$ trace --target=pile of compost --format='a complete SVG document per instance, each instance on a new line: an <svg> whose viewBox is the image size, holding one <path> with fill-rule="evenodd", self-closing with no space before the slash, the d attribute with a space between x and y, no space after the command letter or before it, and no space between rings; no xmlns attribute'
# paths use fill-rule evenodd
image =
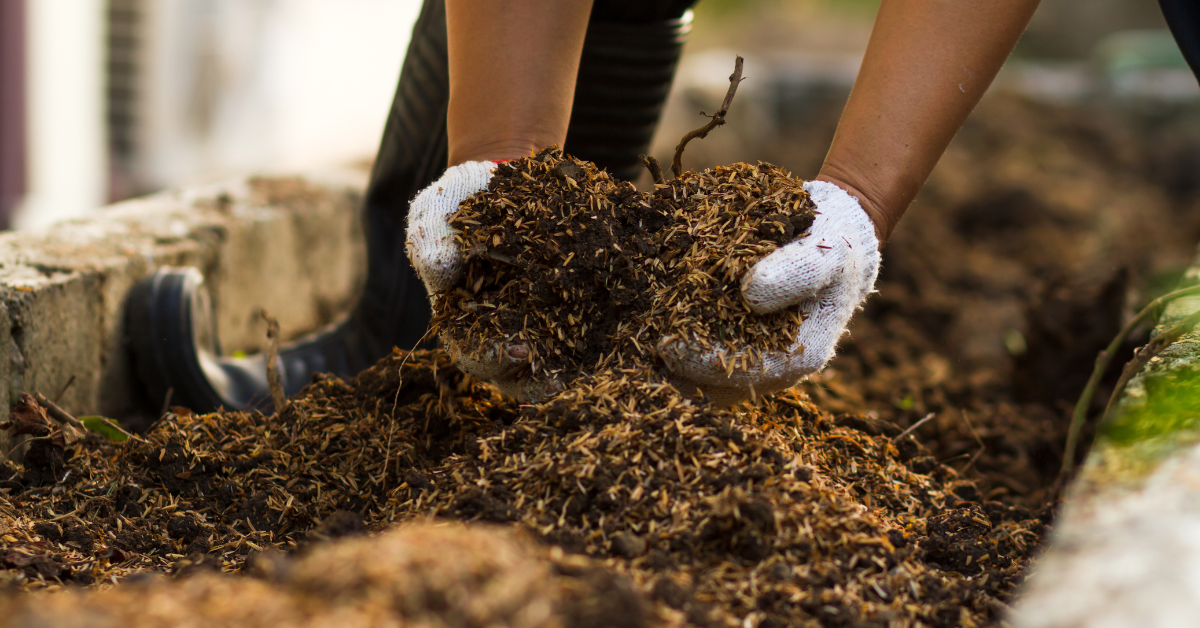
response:
<svg viewBox="0 0 1200 628"><path fill-rule="evenodd" d="M600 626L613 617L630 617L643 622L647 608L627 579L588 564L586 560L533 544L526 534L482 526L419 524L395 528L374 538L360 538L323 546L303 555L261 554L251 562L253 578L224 576L211 571L169 580L157 574L142 573L119 586L93 591L0 598L0 608L7 626L132 626L173 628L179 626L236 626L250 628L284 626L443 626L506 626L536 628L563 626Z"/></svg>
<svg viewBox="0 0 1200 628"><path fill-rule="evenodd" d="M540 405L517 405L456 371L442 352L392 355L350 384L322 378L277 416L247 413L169 415L141 438L117 445L87 440L68 453L48 439L33 444L50 455L28 455L26 469L7 467L2 561L9 586L32 589L60 583L93 584L119 580L147 570L186 576L211 569L239 573L263 550L306 552L332 538L376 530L407 521L437 519L516 525L543 543L590 559L586 564L613 574L605 581L626 582L646 611L620 625L732 625L752 616L758 625L783 626L810 621L860 623L906 618L938 626L996 619L1045 527L1044 519L1022 507L990 501L897 427L865 417L825 415L799 391L789 391L735 412L687 398L650 371L620 371L587 379ZM602 599L607 586L585 591Z"/></svg>
<svg viewBox="0 0 1200 628"><path fill-rule="evenodd" d="M714 409L673 389L650 367L615 366L537 405L520 405L455 370L445 353L397 353L350 382L321 377L279 415L170 413L134 440L113 444L95 435L73 443L49 437L33 442L23 465L0 462L0 617L31 626L130 625L265 625L271 610L285 623L622 626L693 625L994 625L1001 619L1052 519L1067 414L1096 354L1117 330L1124 312L1172 285L1199 235L1200 191L1156 178L1156 146L1125 132L1129 122L1086 111L993 97L962 131L887 248L878 287L827 370L798 387L731 410ZM801 132L782 129L763 155L779 163L800 163Z"/></svg>
<svg viewBox="0 0 1200 628"><path fill-rule="evenodd" d="M618 182L589 162L576 160L554 148L532 156L499 164L487 190L468 198L450 220L466 258L466 270L456 289L437 299L432 327L452 346L475 347L498 343L527 346L534 376L566 382L601 369L655 364L660 345L680 340L703 350L722 347L744 370L757 352L787 350L795 337L804 314L796 307L763 316L753 313L740 294L739 282L753 264L780 246L804 237L815 216L813 204L799 179L772 164L737 164L690 172L641 194L629 182Z"/></svg>

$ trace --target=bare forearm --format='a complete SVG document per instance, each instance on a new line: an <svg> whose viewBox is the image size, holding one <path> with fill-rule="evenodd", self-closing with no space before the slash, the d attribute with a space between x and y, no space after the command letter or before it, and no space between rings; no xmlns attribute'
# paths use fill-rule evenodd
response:
<svg viewBox="0 0 1200 628"><path fill-rule="evenodd" d="M881 243L885 242L953 137L982 96L1018 40L1038 4L1038 0L883 0L860 71L818 179L834 182L857 196L876 224Z"/></svg>
<svg viewBox="0 0 1200 628"><path fill-rule="evenodd" d="M447 120L450 166L471 160L525 157L531 150L565 142L577 71L592 0L504 0L447 0L450 96Z"/></svg>

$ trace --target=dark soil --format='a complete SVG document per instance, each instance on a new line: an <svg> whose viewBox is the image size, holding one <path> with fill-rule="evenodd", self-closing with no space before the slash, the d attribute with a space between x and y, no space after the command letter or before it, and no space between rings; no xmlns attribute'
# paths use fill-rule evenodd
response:
<svg viewBox="0 0 1200 628"><path fill-rule="evenodd" d="M476 347L499 341L529 347L534 377L567 381L604 368L656 363L659 344L684 338L703 349L718 346L728 349L733 360L750 358L746 351L786 350L804 317L797 307L768 315L755 315L740 296L739 280L754 263L782 245L804 236L816 215L801 182L777 166L738 164L689 173L644 193L552 148L533 156L500 164L487 190L468 199L450 221L466 254L466 272L457 289L436 300L433 328L454 347Z"/></svg>
<svg viewBox="0 0 1200 628"><path fill-rule="evenodd" d="M1037 508L1048 500L1059 470L1067 418L1097 357L1128 317L1151 299L1174 288L1200 239L1200 192L1179 193L1158 165L1166 146L1200 146L1200 136L1183 123L1197 118L1161 119L1130 111L1048 106L1009 96L987 98L957 137L883 253L878 292L855 319L828 369L802 386L824 410L836 413L867 413L904 428L932 412L935 416L917 432L938 458L962 470L985 444L986 448L966 471L979 479L983 495ZM805 147L804 137L782 133L770 158L790 161L776 150ZM1115 365L1094 401L1093 415L1103 408L1120 369ZM1119 351L1115 360L1122 364L1146 338L1145 331ZM1170 153L1187 164L1195 159Z"/></svg>
<svg viewBox="0 0 1200 628"><path fill-rule="evenodd" d="M719 410L689 399L648 371L625 371L584 381L539 406L519 406L454 370L443 353L395 354L348 385L332 378L315 382L285 411L270 418L259 414L171 415L139 440L112 446L89 441L67 453L67 478L52 486L32 486L17 478L5 503L5 564L10 584L32 589L55 583L93 584L147 570L192 575L205 563L228 572L244 571L261 550L308 551L330 540L425 517L517 525L547 545L590 558L581 564L595 574L578 586L576 605L645 606L627 626L657 625L683 618L695 625L726 625L752 615L769 624L882 622L901 615L937 626L995 619L1044 529L1047 514L984 499L975 484L936 461L924 447L893 425L862 416L834 417L823 413L798 391L782 393L740 411Z"/></svg>
<svg viewBox="0 0 1200 628"><path fill-rule="evenodd" d="M879 286L828 370L805 384L732 411L713 409L681 395L653 373L628 369L584 381L539 405L518 405L456 371L443 353L397 353L349 383L321 377L281 414L170 414L138 439L119 446L91 438L68 445L48 438L27 465L0 464L0 589L0 617L33 617L15 625L77 626L81 617L114 617L117 625L164 625L187 616L200 625L294 623L338 616L347 627L388 620L439 625L540 625L513 610L537 605L562 625L996 625L1053 520L1055 482L1077 370L1112 336L1127 307L1150 299L1156 283L1170 287L1170 268L1185 265L1197 233L1186 203L1137 169L1146 154L1109 119L997 99L974 117L887 248ZM541 547L490 536L482 524L521 529ZM475 522L422 538L429 518ZM410 600L399 593L417 590L419 601L379 607L379 600ZM391 558L424 542L430 550L413 558ZM77 597L35 592L63 587L86 591ZM901 431L931 413L933 418L908 436Z"/></svg>
<svg viewBox="0 0 1200 628"><path fill-rule="evenodd" d="M146 572L127 577L120 587L70 591L54 595L0 596L0 616L5 626L129 626L173 628L177 626L237 626L243 628L357 626L424 626L552 628L559 626L645 626L648 608L627 577L581 563L580 559L534 545L526 535L496 528L418 524L394 529L374 538L359 538L321 546L302 556L271 552L257 555L250 563L251 578L218 574L210 569L195 571L185 578L168 578Z"/></svg>

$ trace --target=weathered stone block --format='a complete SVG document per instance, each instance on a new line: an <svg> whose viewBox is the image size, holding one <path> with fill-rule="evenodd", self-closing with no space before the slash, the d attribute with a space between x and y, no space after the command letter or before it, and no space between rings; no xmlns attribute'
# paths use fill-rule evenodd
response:
<svg viewBox="0 0 1200 628"><path fill-rule="evenodd" d="M363 244L358 212L366 173L348 170L305 177L246 178L158 194L112 205L83 220L63 223L42 231L0 233L0 382L0 401L6 409L20 391L39 391L51 398L62 392L61 403L69 412L121 417L136 411L136 389L124 340L125 298L131 286L162 265L196 266L205 274L217 306L217 323L224 349L254 351L263 345L265 330L258 313L265 309L279 320L286 336L296 336L328 324L355 299L363 274ZM9 449L7 438L0 433L0 448Z"/></svg>

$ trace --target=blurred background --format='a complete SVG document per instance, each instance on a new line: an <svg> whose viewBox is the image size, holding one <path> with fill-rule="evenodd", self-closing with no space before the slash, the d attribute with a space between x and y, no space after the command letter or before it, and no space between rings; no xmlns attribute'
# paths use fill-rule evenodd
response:
<svg viewBox="0 0 1200 628"><path fill-rule="evenodd" d="M26 229L80 215L112 201L165 188L239 173L289 171L371 158L376 148L420 0L0 0L0 225Z"/></svg>
<svg viewBox="0 0 1200 628"><path fill-rule="evenodd" d="M290 171L372 159L420 0L0 0L0 228L32 228L83 214L109 202L165 188L246 172ZM820 129L804 157L792 150L786 161L805 177L823 155L820 145L853 79L877 4L876 0L704 0L697 5L695 27L662 136L671 144L700 108L711 107L708 95L722 93L732 53L746 55L748 81L737 113L739 130L717 135L694 155L703 161L706 154L739 159L781 159L762 142L781 127L809 119ZM1138 107L1189 108L1200 92L1167 33L1155 0L1046 0L997 87L1048 102L1138 101Z"/></svg>

